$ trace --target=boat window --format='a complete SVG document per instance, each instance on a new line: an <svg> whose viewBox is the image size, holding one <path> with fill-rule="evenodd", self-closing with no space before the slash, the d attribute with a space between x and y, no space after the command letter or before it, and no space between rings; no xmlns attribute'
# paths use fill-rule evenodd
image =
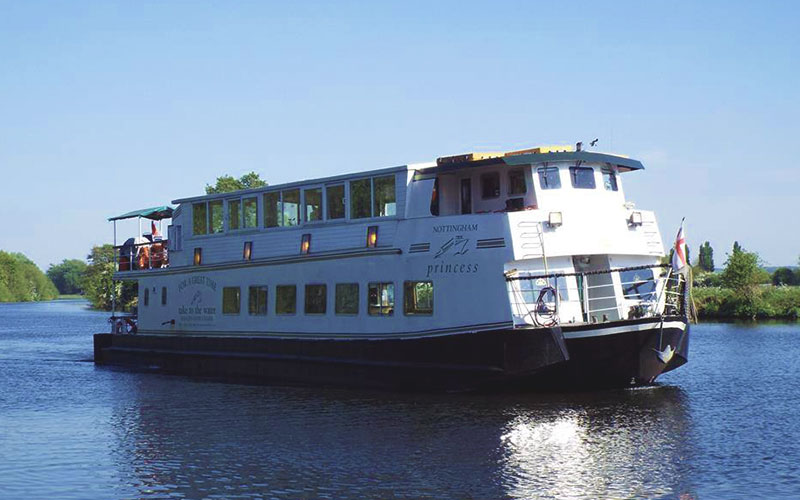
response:
<svg viewBox="0 0 800 500"><path fill-rule="evenodd" d="M559 189L561 186L559 171L558 167L540 167L537 171L542 189Z"/></svg>
<svg viewBox="0 0 800 500"><path fill-rule="evenodd" d="M496 198L500 196L500 178L498 172L492 172L481 175L481 185L482 199Z"/></svg>
<svg viewBox="0 0 800 500"><path fill-rule="evenodd" d="M208 230L207 223L207 205L204 201L203 203L194 203L192 207L193 219L193 235L202 235L207 234Z"/></svg>
<svg viewBox="0 0 800 500"><path fill-rule="evenodd" d="M268 286L249 286L248 303L248 311L250 315L267 315L267 296Z"/></svg>
<svg viewBox="0 0 800 500"><path fill-rule="evenodd" d="M432 189L430 207L430 211L431 215L435 216L439 216L440 212L439 193L439 180L440 179L436 178Z"/></svg>
<svg viewBox="0 0 800 500"><path fill-rule="evenodd" d="M519 291L524 302L528 304L536 304L543 289L550 287L558 290L558 295L561 301L566 301L570 300L570 296L569 289L567 285L567 279L564 277L550 278L545 281L538 280L524 279L518 281ZM546 293L542 296L544 300L551 300L555 296L551 293Z"/></svg>
<svg viewBox="0 0 800 500"><path fill-rule="evenodd" d="M326 314L326 309L327 287L325 284L318 284L314 285L305 285L305 306L304 310L305 314Z"/></svg>
<svg viewBox="0 0 800 500"><path fill-rule="evenodd" d="M222 233L224 229L224 209L222 200L217 200L208 202L209 224L210 233Z"/></svg>
<svg viewBox="0 0 800 500"><path fill-rule="evenodd" d="M320 221L322 220L322 188L317 188L315 189L308 189L304 191L305 219L307 222Z"/></svg>
<svg viewBox="0 0 800 500"><path fill-rule="evenodd" d="M354 315L358 314L359 304L358 295L359 291L359 287L358 283L337 283L335 290L335 314L350 314Z"/></svg>
<svg viewBox="0 0 800 500"><path fill-rule="evenodd" d="M375 178L373 182L374 186L374 202L373 215L377 217L392 216L396 215L395 179L394 175Z"/></svg>
<svg viewBox="0 0 800 500"><path fill-rule="evenodd" d="M615 173L612 169L608 168L603 168L602 173L605 190L610 191L618 191L618 187L617 178Z"/></svg>
<svg viewBox="0 0 800 500"><path fill-rule="evenodd" d="M394 309L394 284L390 282L388 283L370 283L368 286L368 313L372 316L389 316L393 315Z"/></svg>
<svg viewBox="0 0 800 500"><path fill-rule="evenodd" d="M194 248L193 261L194 265L198 266L202 264L202 248L198 247Z"/></svg>
<svg viewBox="0 0 800 500"><path fill-rule="evenodd" d="M279 219L278 215L280 212L280 192L271 192L263 195L264 213L264 223L267 228L279 226Z"/></svg>
<svg viewBox="0 0 800 500"><path fill-rule="evenodd" d="M582 189L595 189L596 186L593 167L571 167L569 168L572 186L573 188Z"/></svg>
<svg viewBox="0 0 800 500"><path fill-rule="evenodd" d="M520 169L509 171L508 176L509 182L508 195L514 195L525 194L527 190L525 179L525 170Z"/></svg>
<svg viewBox="0 0 800 500"><path fill-rule="evenodd" d="M236 230L240 229L241 225L241 202L238 198L233 200L228 200L228 226L229 230Z"/></svg>
<svg viewBox="0 0 800 500"><path fill-rule="evenodd" d="M162 289L161 302L162 306L167 305L167 287L162 287Z"/></svg>
<svg viewBox="0 0 800 500"><path fill-rule="evenodd" d="M350 219L367 218L372 216L371 209L371 179L361 179L363 180L350 181L350 200L351 198L350 215Z"/></svg>
<svg viewBox="0 0 800 500"><path fill-rule="evenodd" d="M223 314L240 314L240 296L241 292L239 287L223 287L223 297L222 310Z"/></svg>
<svg viewBox="0 0 800 500"><path fill-rule="evenodd" d="M295 314L296 310L296 285L278 285L276 288L276 307L275 309L277 314Z"/></svg>
<svg viewBox="0 0 800 500"><path fill-rule="evenodd" d="M431 281L404 281L404 313L407 315L433 315L433 303L434 299L433 284Z"/></svg>
<svg viewBox="0 0 800 500"><path fill-rule="evenodd" d="M327 203L327 219L341 219L345 217L345 187L342 183L341 185L328 186L326 189Z"/></svg>
<svg viewBox="0 0 800 500"><path fill-rule="evenodd" d="M300 193L299 189L282 191L282 198L283 204L282 208L283 218L282 225L287 227L290 226L297 226L300 222Z"/></svg>
<svg viewBox="0 0 800 500"><path fill-rule="evenodd" d="M653 273L651 269L633 270L620 272L620 279L624 298L630 300L652 300L655 298L656 284L653 277Z"/></svg>
<svg viewBox="0 0 800 500"><path fill-rule="evenodd" d="M144 304L145 306L149 306L149 288L145 288L144 293Z"/></svg>
<svg viewBox="0 0 800 500"><path fill-rule="evenodd" d="M258 203L256 197L243 198L243 228L253 228L258 227Z"/></svg>

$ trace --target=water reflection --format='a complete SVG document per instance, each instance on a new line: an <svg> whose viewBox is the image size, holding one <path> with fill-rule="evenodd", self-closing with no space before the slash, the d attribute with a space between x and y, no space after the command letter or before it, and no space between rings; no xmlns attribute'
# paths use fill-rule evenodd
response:
<svg viewBox="0 0 800 500"><path fill-rule="evenodd" d="M523 412L510 421L501 437L504 454L502 468L507 494L515 498L563 498L568 499L609 497L613 498L679 496L690 499L686 462L691 450L687 398L678 387L656 387L647 389L603 393L602 399L597 395L553 402L549 407Z"/></svg>

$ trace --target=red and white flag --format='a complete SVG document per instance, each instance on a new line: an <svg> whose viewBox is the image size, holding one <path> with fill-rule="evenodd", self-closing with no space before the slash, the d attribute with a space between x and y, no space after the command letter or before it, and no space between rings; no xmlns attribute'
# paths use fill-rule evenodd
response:
<svg viewBox="0 0 800 500"><path fill-rule="evenodd" d="M677 234L676 240L673 249L672 263L671 263L673 271L680 272L687 270L687 248L684 230L684 218L681 222L680 228Z"/></svg>

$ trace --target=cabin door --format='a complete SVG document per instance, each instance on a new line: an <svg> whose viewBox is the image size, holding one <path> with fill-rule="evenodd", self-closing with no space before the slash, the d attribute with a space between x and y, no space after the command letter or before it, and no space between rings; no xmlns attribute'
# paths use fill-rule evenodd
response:
<svg viewBox="0 0 800 500"><path fill-rule="evenodd" d="M610 273L601 273L599 274L587 274L578 276L578 286L585 320L591 323L620 320L614 284ZM573 256L573 263L576 273L590 273L594 271L600 271L609 269L609 261L606 255L593 255L589 256Z"/></svg>
<svg viewBox="0 0 800 500"><path fill-rule="evenodd" d="M461 180L460 188L461 208L461 214L472 214L472 199L471 178L465 178Z"/></svg>

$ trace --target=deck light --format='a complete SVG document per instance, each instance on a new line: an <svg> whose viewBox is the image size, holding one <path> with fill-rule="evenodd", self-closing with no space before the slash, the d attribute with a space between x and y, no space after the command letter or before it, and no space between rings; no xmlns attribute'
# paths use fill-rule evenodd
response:
<svg viewBox="0 0 800 500"><path fill-rule="evenodd" d="M628 222L630 226L641 226L643 223L642 213L638 211L635 211L631 213L631 214Z"/></svg>
<svg viewBox="0 0 800 500"><path fill-rule="evenodd" d="M253 242L251 241L246 241L245 243L244 241L243 254L243 260L247 261L251 260L252 254L252 248Z"/></svg>
<svg viewBox="0 0 800 500"><path fill-rule="evenodd" d="M562 213L560 212L550 212L548 219L548 226L552 228L558 227L563 224Z"/></svg>
<svg viewBox="0 0 800 500"><path fill-rule="evenodd" d="M378 234L378 226L369 226L367 233L367 248L374 248L377 246Z"/></svg>
<svg viewBox="0 0 800 500"><path fill-rule="evenodd" d="M202 264L202 248L194 248L194 266L198 266Z"/></svg>
<svg viewBox="0 0 800 500"><path fill-rule="evenodd" d="M306 233L302 235L301 242L301 254L308 254L310 250L311 233Z"/></svg>

